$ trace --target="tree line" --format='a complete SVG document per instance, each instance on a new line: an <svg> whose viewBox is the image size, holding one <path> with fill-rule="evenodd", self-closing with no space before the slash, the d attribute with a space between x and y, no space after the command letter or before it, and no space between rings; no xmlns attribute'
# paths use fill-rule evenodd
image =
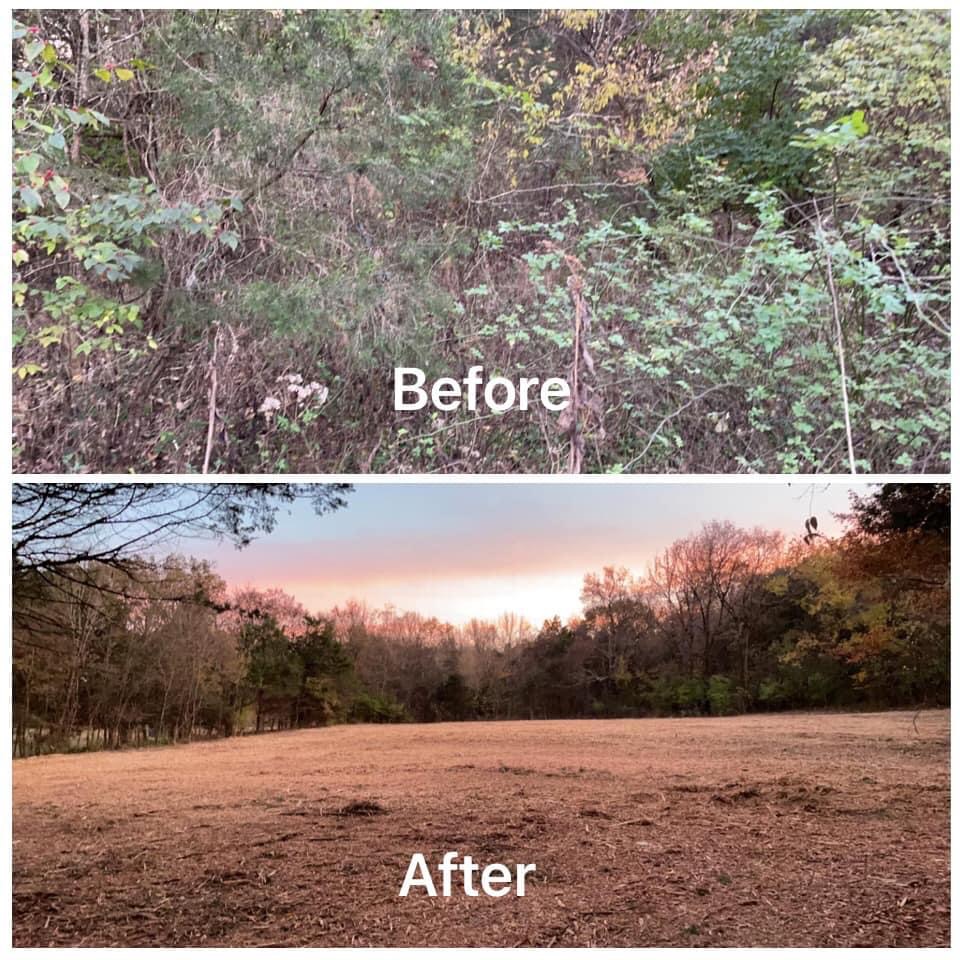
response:
<svg viewBox="0 0 960 960"><path fill-rule="evenodd" d="M949 702L949 486L887 485L864 497L852 496L843 534L830 540L818 534L816 518L807 519L805 536L789 541L780 533L714 521L668 546L641 576L613 566L584 576L580 616L549 619L538 629L514 615L457 626L415 613L369 609L357 601L314 616L283 590L231 590L209 565L174 555L160 561L138 559L128 552L109 561L74 558L63 567L15 561L13 654L14 750L16 754L188 741L194 738L352 722L382 723L499 719L715 715L789 709L930 706Z"/></svg>

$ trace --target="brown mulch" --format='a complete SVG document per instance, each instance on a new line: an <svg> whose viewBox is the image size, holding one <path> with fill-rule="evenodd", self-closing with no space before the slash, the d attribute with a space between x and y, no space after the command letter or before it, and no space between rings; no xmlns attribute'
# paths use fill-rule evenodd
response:
<svg viewBox="0 0 960 960"><path fill-rule="evenodd" d="M148 750L14 761L13 941L18 946L276 945L465 946L932 946L949 944L949 712L929 710L914 721L911 713L758 716L718 719L521 722L327 728ZM419 889L403 900L397 895L412 853L420 851L434 864L450 849L481 863L537 863L524 897L430 899Z"/></svg>

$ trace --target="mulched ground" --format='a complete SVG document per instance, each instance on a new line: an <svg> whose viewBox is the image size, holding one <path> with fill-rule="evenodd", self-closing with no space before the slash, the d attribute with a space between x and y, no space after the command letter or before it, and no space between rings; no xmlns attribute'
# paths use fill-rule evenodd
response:
<svg viewBox="0 0 960 960"><path fill-rule="evenodd" d="M275 945L528 946L935 946L949 943L949 712L852 715L787 715L708 719L524 722L328 728L158 749L14 761L13 940L19 946ZM537 863L526 897L431 899L419 891L404 900L397 895L413 851L436 863L447 849L471 854L477 862Z"/></svg>

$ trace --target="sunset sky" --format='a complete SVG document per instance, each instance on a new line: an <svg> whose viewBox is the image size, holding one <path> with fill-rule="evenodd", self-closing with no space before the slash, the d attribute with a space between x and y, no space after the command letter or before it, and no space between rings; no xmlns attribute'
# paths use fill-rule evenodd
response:
<svg viewBox="0 0 960 960"><path fill-rule="evenodd" d="M811 508L827 535L840 529L830 514L848 510L848 491L866 492L867 486L835 483L601 484L581 480L575 484L357 483L345 509L317 518L307 503L299 503L283 513L275 531L242 550L221 543L184 541L179 551L209 559L231 586L280 587L297 598L313 613L356 599L376 608L387 604L461 624L474 616L492 619L506 612L520 614L536 625L554 614L566 617L580 611L579 594L584 573L623 564L639 575L663 548L712 519L729 520L743 527L760 526L799 536Z"/></svg>

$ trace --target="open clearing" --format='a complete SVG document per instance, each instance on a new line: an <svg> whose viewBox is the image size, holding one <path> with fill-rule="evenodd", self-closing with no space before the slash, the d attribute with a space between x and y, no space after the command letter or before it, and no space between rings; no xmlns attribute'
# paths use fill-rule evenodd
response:
<svg viewBox="0 0 960 960"><path fill-rule="evenodd" d="M13 942L17 945L525 945L686 945L929 946L949 943L949 712L914 714L780 715L709 719L515 722L325 728L142 751L36 758L14 762ZM432 864L450 849L483 863L537 863L526 898L429 898L419 890L402 900L397 895L412 853L420 850Z"/></svg>

